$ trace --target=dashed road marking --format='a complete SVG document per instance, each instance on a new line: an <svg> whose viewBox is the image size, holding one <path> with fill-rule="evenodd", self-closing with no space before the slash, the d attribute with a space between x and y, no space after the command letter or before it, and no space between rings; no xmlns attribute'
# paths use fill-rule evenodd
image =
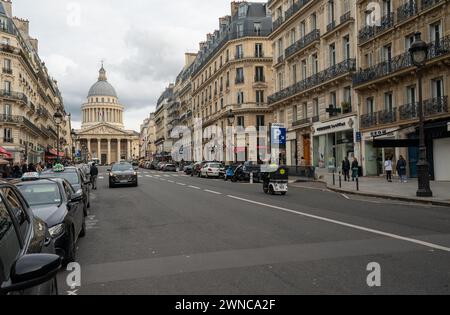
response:
<svg viewBox="0 0 450 315"><path fill-rule="evenodd" d="M370 233L403 241L412 243L426 247L447 252L450 252L450 248L443 246L419 240L390 233L365 227L352 224L341 221L336 220L310 214L281 207L268 204L234 196L228 194L228 197L237 200L265 207L283 211L288 213L295 214L317 220L334 224Z"/></svg>
<svg viewBox="0 0 450 315"><path fill-rule="evenodd" d="M200 190L201 190L201 188L196 186L189 185L188 187L193 189Z"/></svg>
<svg viewBox="0 0 450 315"><path fill-rule="evenodd" d="M181 183L175 183L178 185L183 186L187 186L187 184Z"/></svg>
<svg viewBox="0 0 450 315"><path fill-rule="evenodd" d="M206 189L203 191L210 193L218 195L222 195L222 193L210 190L206 190Z"/></svg>

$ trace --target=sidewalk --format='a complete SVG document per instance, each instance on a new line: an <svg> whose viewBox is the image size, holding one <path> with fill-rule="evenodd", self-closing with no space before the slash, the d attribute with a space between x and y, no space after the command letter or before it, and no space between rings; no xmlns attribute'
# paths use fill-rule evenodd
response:
<svg viewBox="0 0 450 315"><path fill-rule="evenodd" d="M418 187L418 183L417 179L410 179L407 183L401 184L397 178L394 178L392 183L388 183L384 178L363 177L359 179L359 191L357 191L356 182L344 182L342 176L342 189L339 185L339 174L336 174L335 181L336 181L334 186L332 174L328 174L320 173L320 181L325 182L330 190L338 192L362 195L366 196L416 202L450 207L450 182L431 182L431 188L433 192L433 198L418 198L416 194Z"/></svg>

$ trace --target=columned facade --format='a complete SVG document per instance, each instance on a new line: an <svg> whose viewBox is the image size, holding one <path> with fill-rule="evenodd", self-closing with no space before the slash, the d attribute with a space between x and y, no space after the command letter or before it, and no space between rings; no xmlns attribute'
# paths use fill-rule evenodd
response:
<svg viewBox="0 0 450 315"><path fill-rule="evenodd" d="M139 136L136 132L124 129L123 120L123 107L119 102L115 89L107 80L105 68L102 67L99 72L98 81L91 87L87 99L87 103L82 106L82 128L77 133L77 157L83 161L96 160L103 165L108 165L119 162L124 160L129 161L139 158Z"/></svg>

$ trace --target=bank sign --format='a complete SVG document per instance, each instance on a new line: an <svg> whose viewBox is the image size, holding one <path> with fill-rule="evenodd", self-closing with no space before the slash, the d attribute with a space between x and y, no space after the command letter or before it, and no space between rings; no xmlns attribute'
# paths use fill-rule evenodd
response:
<svg viewBox="0 0 450 315"><path fill-rule="evenodd" d="M274 145L285 145L286 143L287 134L287 130L284 125L285 124L274 124L272 125L271 134L271 143Z"/></svg>

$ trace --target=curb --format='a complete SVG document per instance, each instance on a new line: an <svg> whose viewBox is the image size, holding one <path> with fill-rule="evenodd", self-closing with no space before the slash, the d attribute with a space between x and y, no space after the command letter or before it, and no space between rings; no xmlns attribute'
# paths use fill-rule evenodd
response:
<svg viewBox="0 0 450 315"><path fill-rule="evenodd" d="M450 202L441 201L433 200L419 199L417 198L405 197L390 195L383 195L379 194L362 192L354 191L349 191L337 188L334 187L326 183L328 189L335 192L362 196L380 198L384 199L402 201L411 202L429 205L448 207L450 207Z"/></svg>

